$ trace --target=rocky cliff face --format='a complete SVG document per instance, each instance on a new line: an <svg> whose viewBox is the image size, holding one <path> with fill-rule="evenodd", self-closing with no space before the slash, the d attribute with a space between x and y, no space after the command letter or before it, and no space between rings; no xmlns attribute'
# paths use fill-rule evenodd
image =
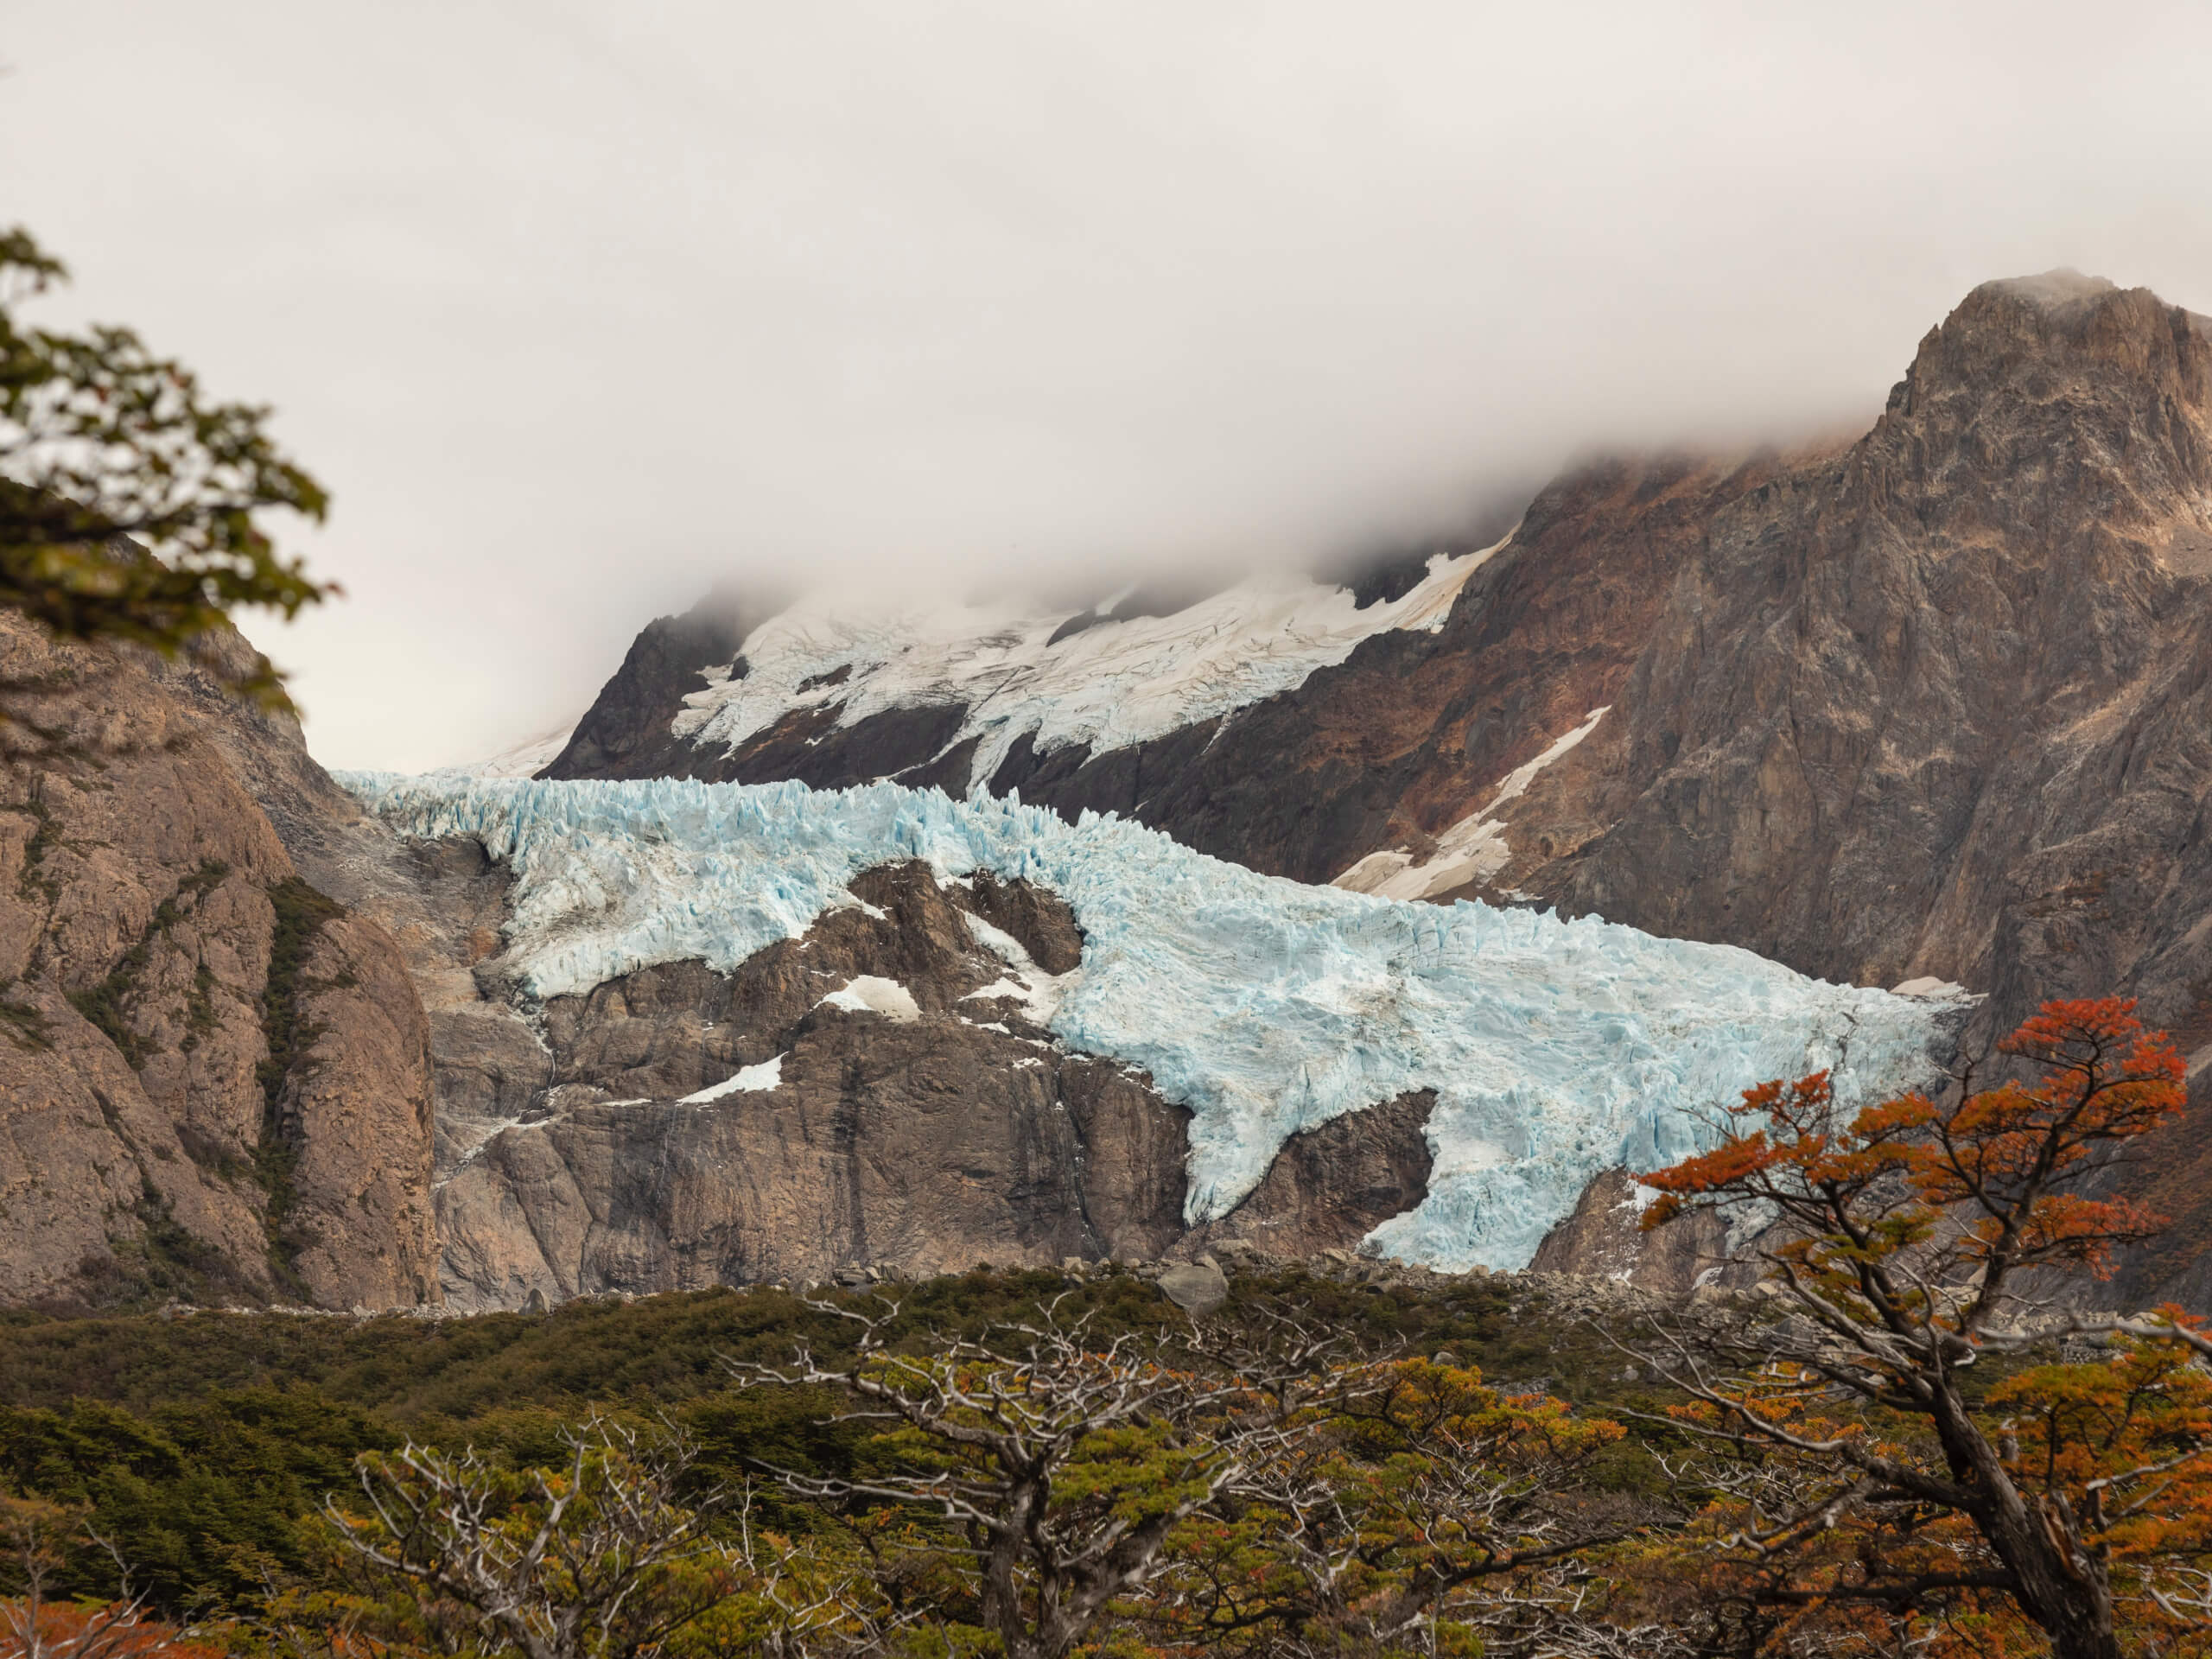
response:
<svg viewBox="0 0 2212 1659"><path fill-rule="evenodd" d="M1627 1171L1615 1170L1599 1176L1586 1190L1574 1211L1551 1230L1529 1263L1530 1270L1601 1280L1677 1295L1711 1284L1731 1284L1747 1276L1744 1268L1731 1259L1725 1223L1709 1211L1688 1216L1651 1236L1641 1232L1642 1203L1633 1179Z"/></svg>
<svg viewBox="0 0 2212 1659"><path fill-rule="evenodd" d="M223 746L264 748L310 771L296 728L237 709L194 666L143 664L53 644L21 622L0 615L0 1302L86 1306L161 1296L410 1306L438 1298L429 1185L430 1084L426 1026L403 963L386 935L304 880ZM209 649L244 652L235 637Z"/></svg>
<svg viewBox="0 0 2212 1659"><path fill-rule="evenodd" d="M1156 1259L1255 1234L1268 1250L1344 1244L1425 1197L1424 1103L1392 1102L1324 1132L1344 1169L1319 1168L1302 1136L1261 1194L1204 1234L1185 1228L1185 1115L1122 1065L1066 1050L993 989L1007 966L973 931L992 929L1049 975L1076 969L1082 944L1065 906L1043 889L981 877L943 887L921 865L887 867L854 882L857 901L724 976L674 963L539 1006L518 995L503 966L508 877L475 842L404 842L362 811L308 756L295 728L245 709L191 664L124 664L52 649L21 628L6 635L8 678L53 682L18 694L28 714L0 820L0 872L26 903L0 909L17 972L5 992L0 1066L10 1084L8 1301L89 1304L138 1296L494 1309L601 1292L963 1268L976 1261L1056 1266L1069 1255ZM851 983L893 988L889 1012L824 992ZM766 1065L771 1087L727 1085Z"/></svg>
<svg viewBox="0 0 2212 1659"><path fill-rule="evenodd" d="M1799 453L1651 459L1588 467L1541 492L1512 538L1465 579L1441 627L1382 630L1292 689L1121 749L1016 744L988 778L971 778L918 726L909 742L824 748L836 718L817 713L759 734L742 757L679 752L671 769L741 764L744 776L838 783L935 765L950 787L1019 788L1026 800L1128 812L1202 849L1274 873L1412 897L1543 901L1675 936L1736 944L1821 976L1880 985L1929 976L1987 994L1978 1045L2049 996L2126 991L2199 1058L2212 1052L2212 324L2143 291L2063 273L1980 287L1923 343L1881 417L1862 438ZM2165 1243L2129 1266L2122 1293L2212 1299L2207 1065L2190 1122L2126 1179L2179 1219Z"/></svg>
<svg viewBox="0 0 2212 1659"><path fill-rule="evenodd" d="M906 1276L995 1265L1058 1265L1070 1257L1150 1260L1234 1237L1280 1255L1344 1245L1425 1197L1424 1100L1352 1115L1285 1151L1268 1182L1228 1218L1192 1234L1184 1225L1186 1116L1128 1068L1069 1050L1033 1021L1024 998L1006 995L1006 960L978 940L976 923L1012 939L1048 975L1075 969L1082 943L1065 904L1025 882L940 883L925 864L868 870L850 885L856 901L721 975L694 960L645 969L543 1006L546 1067L509 1116L496 1099L455 1087L448 1092L438 1200L448 1304L466 1309L755 1281L818 1281L867 1272ZM496 957L480 970L488 996L502 987Z"/></svg>
<svg viewBox="0 0 2212 1659"><path fill-rule="evenodd" d="M1660 931L1739 943L1817 974L1883 981L1934 975L1990 995L1972 1041L1983 1045L2045 997L2127 992L2196 1052L2212 1036L2212 846L2203 813L2212 772L2205 677L2212 664L2212 326L2149 296L2073 279L1986 285L1929 336L1874 430L1845 453L1800 463L1770 491L1719 504L1679 563L1667 605L1628 678L1612 741L1530 808L1593 830L1564 856L1502 873L1537 893ZM2122 1296L2207 1298L2202 1068L2190 1120L2127 1178L2182 1225L2128 1267Z"/></svg>
<svg viewBox="0 0 2212 1659"><path fill-rule="evenodd" d="M748 632L774 609L716 592L682 615L658 618L640 632L614 677L544 772L550 777L645 777L664 775L683 761L685 747L670 730L687 693L698 686L702 671L733 664Z"/></svg>

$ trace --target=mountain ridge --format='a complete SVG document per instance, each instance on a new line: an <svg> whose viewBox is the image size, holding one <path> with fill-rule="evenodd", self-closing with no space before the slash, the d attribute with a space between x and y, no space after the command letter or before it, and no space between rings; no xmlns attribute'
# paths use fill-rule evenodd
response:
<svg viewBox="0 0 2212 1659"><path fill-rule="evenodd" d="M1738 944L1817 976L1878 985L1931 976L1987 995L1968 1041L1982 1046L2047 996L2130 993L2194 1055L2212 1042L2212 751L2201 734L2212 729L2212 323L2150 293L2065 272L1981 283L1924 338L1868 431L1801 451L1592 461L1539 491L1514 534L1466 580L1435 632L1379 631L1288 690L1119 751L1018 749L988 784L1065 811L1116 810L1253 869L1326 882L1385 854L1418 873L1457 830L1504 855L1429 898L1475 894L1606 916L1662 935ZM2202 1160L2204 1066L2189 1116L2136 1185L2182 1219L2166 1244L2134 1259L2124 1283L2212 1298ZM795 759L811 730L786 751L755 753L749 778L810 763L810 782L861 782L859 772ZM1604 709L1588 736L1500 802L1500 787Z"/></svg>

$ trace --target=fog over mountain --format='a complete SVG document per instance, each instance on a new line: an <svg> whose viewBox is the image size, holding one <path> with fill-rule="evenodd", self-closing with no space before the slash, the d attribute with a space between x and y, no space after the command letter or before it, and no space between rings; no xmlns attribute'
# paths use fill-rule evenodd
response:
<svg viewBox="0 0 2212 1659"><path fill-rule="evenodd" d="M1866 424L1929 325L1981 279L2070 264L2212 310L2212 107L2201 95L2212 16L2190 6L1869 5L1782 14L1751 6L818 4L406 0L342 10L240 0L0 0L0 219L23 221L76 270L50 315L128 321L227 393L276 404L278 431L334 489L331 525L298 543L351 597L291 628L247 625L296 674L316 753L333 765L417 767L487 752L583 707L643 621L722 580L940 588L1212 561L1314 558L1462 524L1591 447L1762 441Z"/></svg>

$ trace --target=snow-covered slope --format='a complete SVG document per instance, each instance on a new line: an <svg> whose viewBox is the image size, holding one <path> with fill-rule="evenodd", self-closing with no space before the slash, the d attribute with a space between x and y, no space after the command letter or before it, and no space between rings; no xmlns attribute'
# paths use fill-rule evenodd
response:
<svg viewBox="0 0 2212 1659"><path fill-rule="evenodd" d="M697 957L724 971L850 897L846 882L888 861L925 859L947 880L980 868L1043 884L1065 897L1086 935L1081 967L1049 987L1050 1028L1070 1046L1148 1069L1162 1092L1192 1109L1190 1219L1221 1216L1255 1185L1290 1134L1414 1089L1438 1090L1428 1132L1437 1157L1427 1203L1377 1231L1386 1251L1443 1267L1520 1265L1595 1173L1622 1162L1645 1168L1691 1149L1711 1109L1755 1081L1835 1065L1847 1096L1920 1078L1944 1004L1812 981L1738 949L1662 940L1618 925L1460 903L1444 908L1296 884L1208 858L1126 820L1088 815L1072 825L1049 811L994 800L968 803L884 785L840 791L675 782L563 783L358 774L341 780L404 835L474 836L514 870L508 962L538 997L577 992L649 964Z"/></svg>
<svg viewBox="0 0 2212 1659"><path fill-rule="evenodd" d="M1083 744L1101 753L1222 715L1300 684L1317 670L1343 662L1363 640L1385 631L1440 628L1460 588L1495 550L1432 557L1424 580L1395 601L1358 607L1353 591L1289 571L1257 575L1169 615L1116 618L1113 600L1084 614L1009 601L930 609L893 599L874 603L847 593L806 598L753 630L742 644L743 676L719 678L688 697L673 730L695 746L717 752L733 748L797 710L837 707L836 725L848 727L889 709L963 705L966 718L944 747L980 739L969 778L979 794L1020 736L1030 735L1039 753Z"/></svg>
<svg viewBox="0 0 2212 1659"><path fill-rule="evenodd" d="M572 719L556 727L532 734L488 757L444 769L486 778L527 778L543 769L566 746L577 721Z"/></svg>
<svg viewBox="0 0 2212 1659"><path fill-rule="evenodd" d="M1481 808L1444 831L1427 856L1418 860L1411 851L1402 848L1370 855L1335 878L1332 886L1394 899L1419 899L1446 893L1475 881L1488 881L1507 865L1512 853L1497 816L1499 810L1522 795L1536 776L1587 738L1611 709L1603 705L1529 761L1508 774Z"/></svg>

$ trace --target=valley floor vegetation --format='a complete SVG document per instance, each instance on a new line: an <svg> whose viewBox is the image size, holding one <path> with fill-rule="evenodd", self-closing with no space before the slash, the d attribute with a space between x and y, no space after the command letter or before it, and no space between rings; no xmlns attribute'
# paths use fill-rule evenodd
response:
<svg viewBox="0 0 2212 1659"><path fill-rule="evenodd" d="M0 1320L0 1522L7 1548L0 1652L56 1659L147 1654L715 1659L727 1656L2188 1656L2212 1648L2212 1338L2177 1309L2126 1319L2031 1319L2056 1272L2094 1274L2158 1221L2104 1192L2109 1158L2181 1109L2181 1060L2121 1002L2052 1004L1945 1091L1842 1113L1819 1075L1751 1090L1704 1155L1644 1178L1660 1191L1646 1224L1716 1205L1759 1231L1742 1289L1670 1304L1519 1275L1361 1284L1296 1271L1238 1276L1228 1306L1194 1323L1135 1274L978 1273L863 1292L719 1291L449 1320L202 1313Z"/></svg>

